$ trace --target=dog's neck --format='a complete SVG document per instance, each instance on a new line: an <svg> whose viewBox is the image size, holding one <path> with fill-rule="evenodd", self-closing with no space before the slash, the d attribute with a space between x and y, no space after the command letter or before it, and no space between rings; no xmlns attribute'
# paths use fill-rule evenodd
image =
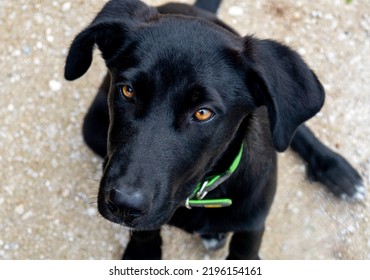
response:
<svg viewBox="0 0 370 280"><path fill-rule="evenodd" d="M186 201L185 206L190 209L192 207L196 207L217 208L230 206L232 203L231 199L227 198L209 199L204 199L208 192L212 191L218 187L230 177L235 171L238 167L241 161L244 149L244 145L242 144L238 153L229 167L226 171L221 174L219 174L209 177L205 180L198 183L193 193Z"/></svg>

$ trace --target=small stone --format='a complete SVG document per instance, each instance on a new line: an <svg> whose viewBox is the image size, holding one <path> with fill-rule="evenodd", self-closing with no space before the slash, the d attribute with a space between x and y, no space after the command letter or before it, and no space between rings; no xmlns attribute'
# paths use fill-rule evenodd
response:
<svg viewBox="0 0 370 280"><path fill-rule="evenodd" d="M60 82L56 80L50 80L49 82L49 86L52 91L58 91L60 90L62 86Z"/></svg>
<svg viewBox="0 0 370 280"><path fill-rule="evenodd" d="M10 248L11 250L15 250L19 249L19 244L17 243L10 243Z"/></svg>
<svg viewBox="0 0 370 280"><path fill-rule="evenodd" d="M299 47L298 52L300 55L305 55L306 54L306 50L304 48L300 48Z"/></svg>
<svg viewBox="0 0 370 280"><path fill-rule="evenodd" d="M34 20L39 24L43 23L44 22L44 18L43 17L40 13L36 13L35 15L34 13Z"/></svg>
<svg viewBox="0 0 370 280"><path fill-rule="evenodd" d="M86 214L91 217L94 216L95 216L96 212L96 209L94 207L90 207L86 210Z"/></svg>
<svg viewBox="0 0 370 280"><path fill-rule="evenodd" d="M14 105L13 104L9 104L7 109L9 109L7 110L11 112L14 111Z"/></svg>
<svg viewBox="0 0 370 280"><path fill-rule="evenodd" d="M58 163L56 159L54 158L53 160L52 158L51 165L53 168L57 168L59 164Z"/></svg>
<svg viewBox="0 0 370 280"><path fill-rule="evenodd" d="M295 12L293 16L294 16L294 19L299 20L301 18L301 14L299 12Z"/></svg>
<svg viewBox="0 0 370 280"><path fill-rule="evenodd" d="M69 232L68 235L68 239L71 243L72 242L75 240L74 234L71 232Z"/></svg>
<svg viewBox="0 0 370 280"><path fill-rule="evenodd" d="M326 53L326 56L329 61L329 62L334 63L336 61L336 57L335 53L331 52L327 52L329 53Z"/></svg>
<svg viewBox="0 0 370 280"><path fill-rule="evenodd" d="M30 47L26 46L25 45L22 49L23 54L26 54L27 55L31 53L32 51L32 49Z"/></svg>
<svg viewBox="0 0 370 280"><path fill-rule="evenodd" d="M13 53L13 55L17 57L21 55L21 51L18 49L16 49Z"/></svg>
<svg viewBox="0 0 370 280"><path fill-rule="evenodd" d="M42 41L41 43L40 41L36 43L36 47L39 49L42 49L43 47Z"/></svg>
<svg viewBox="0 0 370 280"><path fill-rule="evenodd" d="M230 7L228 11L230 15L237 16L243 15L243 9L241 7L237 6L233 6L231 7Z"/></svg>
<svg viewBox="0 0 370 280"><path fill-rule="evenodd" d="M46 38L47 42L52 43L54 42L54 36L50 35L47 35Z"/></svg>
<svg viewBox="0 0 370 280"><path fill-rule="evenodd" d="M312 17L317 18L322 18L323 16L322 12L318 11L312 11L311 14Z"/></svg>
<svg viewBox="0 0 370 280"><path fill-rule="evenodd" d="M70 10L71 8L71 2L67 2L63 4L61 10L63 11L61 12L66 12Z"/></svg>
<svg viewBox="0 0 370 280"><path fill-rule="evenodd" d="M350 233L354 233L356 230L354 226L350 225L347 227L347 231Z"/></svg>
<svg viewBox="0 0 370 280"><path fill-rule="evenodd" d="M33 212L31 211L26 212L22 217L22 220L26 220L33 216Z"/></svg>
<svg viewBox="0 0 370 280"><path fill-rule="evenodd" d="M15 208L15 212L19 215L22 215L24 212L24 206L21 204L19 205Z"/></svg>
<svg viewBox="0 0 370 280"><path fill-rule="evenodd" d="M69 196L70 192L68 189L64 189L62 192L62 197L66 197Z"/></svg>
<svg viewBox="0 0 370 280"><path fill-rule="evenodd" d="M4 247L5 250L17 250L19 247L20 246L16 243L7 243L9 244L5 244Z"/></svg>

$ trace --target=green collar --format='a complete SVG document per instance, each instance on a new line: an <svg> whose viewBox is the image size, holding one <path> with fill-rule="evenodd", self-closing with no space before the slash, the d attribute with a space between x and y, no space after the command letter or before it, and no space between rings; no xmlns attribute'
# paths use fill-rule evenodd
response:
<svg viewBox="0 0 370 280"><path fill-rule="evenodd" d="M222 174L212 176L208 178L204 181L198 183L194 191L190 197L186 201L185 205L189 210L193 207L218 208L230 206L232 204L232 200L227 198L213 199L203 199L208 193L216 188L228 179L234 172L240 164L243 152L244 145L242 144L239 152L237 156L236 156L228 170Z"/></svg>

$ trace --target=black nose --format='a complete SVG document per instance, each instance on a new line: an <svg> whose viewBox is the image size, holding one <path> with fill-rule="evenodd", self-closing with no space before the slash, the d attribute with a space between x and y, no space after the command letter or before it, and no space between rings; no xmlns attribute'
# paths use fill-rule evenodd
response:
<svg viewBox="0 0 370 280"><path fill-rule="evenodd" d="M130 193L126 193L123 191L113 188L107 192L105 198L108 209L110 210L112 214L122 217L126 221L131 221L140 217L146 213L149 207L148 201L142 193L136 192Z"/></svg>

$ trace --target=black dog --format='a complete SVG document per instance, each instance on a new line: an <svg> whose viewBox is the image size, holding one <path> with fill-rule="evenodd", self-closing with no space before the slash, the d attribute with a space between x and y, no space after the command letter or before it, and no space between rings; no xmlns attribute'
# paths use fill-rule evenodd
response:
<svg viewBox="0 0 370 280"><path fill-rule="evenodd" d="M85 140L92 150L105 158L98 199L99 213L110 221L121 224L134 230L123 259L148 259L161 257L160 227L167 223L201 235L208 248L215 249L224 244L226 233L233 233L230 243L228 259L257 259L265 223L276 190L276 151L284 151L290 144L307 162L311 177L323 183L336 195L361 198L365 195L360 176L343 158L320 143L303 123L319 111L324 101L324 90L317 78L298 54L286 46L271 40L260 40L251 36L240 37L230 28L215 18L216 5L208 11L197 8L210 1L197 1L196 6L169 4L153 9L138 0L113 0L108 2L91 24L76 37L72 44L66 61L65 76L68 80L77 79L87 71L91 63L94 44L99 47L109 71L85 119L83 130Z"/></svg>

